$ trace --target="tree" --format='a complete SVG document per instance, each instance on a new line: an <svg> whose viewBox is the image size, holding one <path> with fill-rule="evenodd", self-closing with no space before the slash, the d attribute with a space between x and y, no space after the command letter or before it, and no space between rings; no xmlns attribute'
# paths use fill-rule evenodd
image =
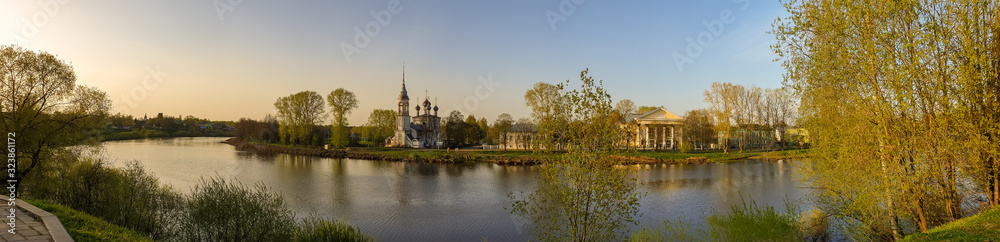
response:
<svg viewBox="0 0 1000 242"><path fill-rule="evenodd" d="M76 77L72 66L48 53L30 51L17 46L0 46L0 116L0 127L9 142L16 142L16 148L10 148L16 157L16 167L7 167L16 170L14 175L3 180L18 180L22 183L28 180L42 178L44 172L36 176L31 172L35 169L59 165L63 161L54 159L55 153L68 147L84 144L97 144L100 132L105 126L111 103L106 93L92 87L76 85Z"/></svg>
<svg viewBox="0 0 1000 242"><path fill-rule="evenodd" d="M967 175L990 201L990 206L996 206L1000 197L997 174L1000 170L996 141L1000 114L1000 79L997 72L1000 66L1000 24L999 7L995 2L983 1L961 2L925 0L895 2L863 1L841 2L795 1L784 4L791 16L775 23L773 32L778 39L773 49L783 60L786 84L800 97L801 125L808 129L813 145L811 153L813 163L807 178L820 191L819 206L841 224L856 225L862 240L873 238L878 240L901 239L906 232L900 222L913 225L919 232L962 216L960 209L964 193L958 192L959 182Z"/></svg>
<svg viewBox="0 0 1000 242"><path fill-rule="evenodd" d="M384 143L385 139L394 135L396 123L396 117L397 113L393 110L385 109L376 109L370 114L367 125L372 129L372 141L378 141Z"/></svg>
<svg viewBox="0 0 1000 242"><path fill-rule="evenodd" d="M465 133L466 135L463 143L466 144L475 145L481 141L481 135L482 131L475 116L470 114L465 120L464 128L465 126Z"/></svg>
<svg viewBox="0 0 1000 242"><path fill-rule="evenodd" d="M302 92L279 98L274 104L277 110L280 129L280 134L282 143L289 144L309 144L314 141L311 137L313 134L313 126L321 122L327 115L324 109L324 102L322 96L315 92L311 91L302 91Z"/></svg>
<svg viewBox="0 0 1000 242"><path fill-rule="evenodd" d="M327 97L327 100L331 108L331 113L333 114L334 118L333 124L331 128L332 133L331 140L331 145L336 148L342 148L347 146L350 141L349 138L349 134L347 131L348 122L346 119L346 115L350 114L352 109L357 108L358 104L355 94L342 88L338 88L330 93Z"/></svg>
<svg viewBox="0 0 1000 242"><path fill-rule="evenodd" d="M738 99L738 95L742 92L743 87L727 83L720 83L716 82L712 84L711 89L704 91L705 101L710 104L709 111L714 120L716 131L719 135L720 142L719 143L725 153L728 153L730 137Z"/></svg>
<svg viewBox="0 0 1000 242"><path fill-rule="evenodd" d="M539 134L543 139L542 145L548 150L553 150L562 149L564 141L563 133L570 114L566 110L568 107L568 101L563 95L562 90L564 87L562 83L556 85L540 82L535 84L533 88L527 91L525 95L525 99L526 105L532 109L531 115L535 122L539 128Z"/></svg>
<svg viewBox="0 0 1000 242"><path fill-rule="evenodd" d="M482 141L486 141L488 134L489 130L489 126L486 119L484 118L479 118L476 123L477 123L479 130L479 135L478 140Z"/></svg>
<svg viewBox="0 0 1000 242"><path fill-rule="evenodd" d="M454 148L458 148L464 146L464 142L467 135L467 131L466 124L463 120L463 116L459 110L453 110L448 116L442 120L442 129L443 133L445 145Z"/></svg>
<svg viewBox="0 0 1000 242"><path fill-rule="evenodd" d="M511 115L507 113L503 113L498 116L491 129L491 134L494 135L493 141L494 140L504 147L505 152L506 151L508 135L509 130L513 124L514 121Z"/></svg>
<svg viewBox="0 0 1000 242"><path fill-rule="evenodd" d="M641 114L658 109L663 108L665 108L662 106L641 106L637 108L636 112L640 114Z"/></svg>
<svg viewBox="0 0 1000 242"><path fill-rule="evenodd" d="M622 117L626 116L630 114L636 113L636 107L634 103L629 99L623 99L618 102L615 107L615 111L617 111Z"/></svg>
<svg viewBox="0 0 1000 242"><path fill-rule="evenodd" d="M706 109L695 109L687 112L684 117L685 118L684 122L683 133L684 139L696 145L701 145L700 148L704 148L704 144L715 142L715 136L714 132L715 130L710 112Z"/></svg>
<svg viewBox="0 0 1000 242"><path fill-rule="evenodd" d="M613 148L615 142L621 139L618 124L608 117L613 113L610 96L599 81L595 81L587 74L589 70L583 70L580 76L581 81L580 88L566 92L556 91L555 96L566 98L563 115L566 119L566 127L561 130L568 152L539 167L540 183L534 192L514 201L512 213L531 219L534 223L534 231L543 240L571 240L575 241L596 240L621 240L628 232L629 227L637 223L632 217L637 214L639 193L635 191L635 180L633 170L623 167L615 167L622 162L613 158L611 154L618 151ZM570 85L568 79L562 86Z"/></svg>

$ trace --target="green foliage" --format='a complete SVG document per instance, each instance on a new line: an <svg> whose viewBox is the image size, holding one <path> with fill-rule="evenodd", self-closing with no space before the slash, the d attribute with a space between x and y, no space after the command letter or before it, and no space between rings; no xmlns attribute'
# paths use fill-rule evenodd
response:
<svg viewBox="0 0 1000 242"><path fill-rule="evenodd" d="M106 93L92 87L76 85L76 76L71 65L49 53L32 51L16 46L0 46L0 94L0 129L5 133L14 133L18 144L15 154L18 158L16 178L23 182L35 168L63 161L46 159L51 153L66 147L88 144L95 144L99 138L100 130L104 128L108 111L111 107L111 102Z"/></svg>
<svg viewBox="0 0 1000 242"><path fill-rule="evenodd" d="M759 207L752 200L749 205L743 200L742 205L733 205L731 208L731 213L727 215L714 214L705 219L710 227L709 232L713 239L717 241L799 241L803 240L796 217L797 213L789 205L785 213L779 213L772 206Z"/></svg>
<svg viewBox="0 0 1000 242"><path fill-rule="evenodd" d="M212 178L208 180L202 179L199 185L195 186L187 203L183 219L186 223L183 231L188 239L199 241L273 241L288 240L295 233L296 225L293 212L288 208L280 194L271 191L261 183L251 187L238 182L228 182L219 178Z"/></svg>
<svg viewBox="0 0 1000 242"><path fill-rule="evenodd" d="M817 202L826 213L834 216L835 224L850 225L856 240L879 240L898 239L914 230L921 231L963 216L962 203L969 194L983 193L989 201L988 206L1000 206L1000 150L996 144L1000 137L1000 48L997 37L1000 33L1000 6L991 1L971 1L963 2L931 0L885 2L871 0L847 2L804 0L784 3L790 15L775 22L773 32L778 40L773 49L781 58L786 69L785 83L801 97L803 121L812 141L814 166L806 172L810 185L819 189ZM964 192L964 180L975 181L971 192Z"/></svg>
<svg viewBox="0 0 1000 242"><path fill-rule="evenodd" d="M23 202L27 202L58 217L60 222L74 240L79 242L100 241L155 241L151 239L143 236L139 233L130 229L112 224L104 220L66 206L55 204L44 200L32 199L27 199Z"/></svg>
<svg viewBox="0 0 1000 242"><path fill-rule="evenodd" d="M302 220L299 227L294 234L292 241L310 242L319 241L344 241L359 242L376 241L371 237L366 235L356 228L343 221L331 221L319 218L311 217L307 217Z"/></svg>
<svg viewBox="0 0 1000 242"><path fill-rule="evenodd" d="M658 226L653 228L645 227L631 236L630 241L702 241L706 240L717 241L800 241L805 240L799 229L800 224L796 219L796 212L786 203L787 209L784 213L776 211L774 207L769 206L759 207L753 201L748 205L745 200L740 204L734 204L731 208L730 214L723 215L715 212L704 220L708 225L708 228L691 230L691 222L680 219L674 221L666 220Z"/></svg>
<svg viewBox="0 0 1000 242"><path fill-rule="evenodd" d="M387 109L374 109L370 115L366 125L369 129L367 140L368 140L375 146L384 146L385 139L394 135L397 115L396 111Z"/></svg>
<svg viewBox="0 0 1000 242"><path fill-rule="evenodd" d="M314 140L313 127L322 121L327 115L325 111L323 98L317 93L312 91L304 91L289 96L278 98L274 105L277 109L279 125L279 131L282 143L289 144L311 144Z"/></svg>
<svg viewBox="0 0 1000 242"><path fill-rule="evenodd" d="M924 233L918 233L907 236L903 241L985 241L994 240L1000 237L1000 206L994 208L979 214L951 222L929 230Z"/></svg>
<svg viewBox="0 0 1000 242"><path fill-rule="evenodd" d="M632 218L637 213L639 193L635 192L635 178L630 176L631 170L613 166L614 161L600 158L592 153L575 153L571 152L559 161L541 166L539 170L540 182L535 192L514 202L512 206L512 213L529 218L534 222L536 236L540 239L546 241L566 240L579 241L596 240L594 241L619 240L628 234L629 227L639 223Z"/></svg>
<svg viewBox="0 0 1000 242"><path fill-rule="evenodd" d="M612 117L611 98L602 85L602 81L594 81L588 74L589 69L580 73L581 88L562 93L562 87L570 82L553 87L540 83L526 94L536 119L548 123L541 129L549 129L548 134L561 136L559 140L548 143L549 147L565 145L569 152L560 155L539 168L540 181L537 189L527 196L518 199L510 195L515 200L511 209L512 213L532 220L535 227L533 231L539 239L548 241L561 240L583 241L590 240L620 240L629 234L630 226L638 224L633 218L638 212L638 200L641 194L635 191L634 169L618 166L622 161L609 158L611 153L616 152L613 145L622 135L616 121ZM565 100L553 100L540 94L554 95ZM569 105L559 107L551 106L557 102ZM566 124L560 127L556 123Z"/></svg>
<svg viewBox="0 0 1000 242"><path fill-rule="evenodd" d="M54 170L52 176L47 178L46 182L38 184L31 193L33 197L54 201L101 218L113 224L128 228L155 239L161 239L173 237L177 225L172 219L183 204L182 196L168 187L161 187L155 176L146 172L137 162L130 162L123 168L111 168L100 160L91 158L77 159L74 154L66 154L60 157L73 163L68 168Z"/></svg>
<svg viewBox="0 0 1000 242"><path fill-rule="evenodd" d="M331 112L334 116L333 124L331 128L332 134L330 144L336 148L345 148L350 142L350 134L348 131L348 122L346 118L346 115L350 114L351 110L357 107L358 103L355 94L342 88L338 88L330 93L327 97L328 102L331 108Z"/></svg>
<svg viewBox="0 0 1000 242"><path fill-rule="evenodd" d="M691 151L693 144L692 146L691 142L681 142L679 145L679 149L680 153L685 153L685 154Z"/></svg>

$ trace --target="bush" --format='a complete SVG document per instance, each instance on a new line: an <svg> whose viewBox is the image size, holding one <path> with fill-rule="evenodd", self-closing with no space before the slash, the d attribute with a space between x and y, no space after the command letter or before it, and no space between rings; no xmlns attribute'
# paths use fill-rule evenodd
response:
<svg viewBox="0 0 1000 242"><path fill-rule="evenodd" d="M679 145L679 149L681 153L687 153L691 150L693 145L689 142L681 142Z"/></svg>
<svg viewBox="0 0 1000 242"><path fill-rule="evenodd" d="M759 207L753 201L748 205L744 200L741 205L732 205L730 215L721 215L715 214L707 218L706 220L710 226L709 232L714 240L719 241L803 241L802 235L799 232L799 228L798 223L795 217L796 213L789 207L787 213L779 213L772 206Z"/></svg>
<svg viewBox="0 0 1000 242"><path fill-rule="evenodd" d="M37 198L48 199L100 218L117 225L134 230L155 239L171 238L176 225L171 218L176 214L183 203L183 196L167 187L161 187L158 181L153 175L148 173L136 162L131 162L124 168L119 169L106 166L102 160L90 158L75 160L67 171L58 173L58 179L50 179L49 189L56 190L49 193L41 194Z"/></svg>
<svg viewBox="0 0 1000 242"><path fill-rule="evenodd" d="M218 177L210 180L203 180L194 189L188 201L183 219L185 220L184 230L188 239L196 241L288 241L296 230L296 225L293 212L287 207L281 195L271 191L261 183L251 187L238 182L227 182Z"/></svg>
<svg viewBox="0 0 1000 242"><path fill-rule="evenodd" d="M705 219L709 226L705 229L689 230L690 223L680 220L674 221L666 220L661 226L653 228L643 228L636 233L631 235L630 241L801 241L805 239L799 229L799 223L796 219L796 214L790 205L785 213L779 213L772 206L758 207L753 201L748 205L744 200L741 205L732 205L730 215L721 215L715 212Z"/></svg>
<svg viewBox="0 0 1000 242"><path fill-rule="evenodd" d="M348 223L341 221L331 221L319 218L310 217L302 220L299 227L294 236L294 241L310 242L317 241L374 241L374 239L364 234L358 229L349 225Z"/></svg>

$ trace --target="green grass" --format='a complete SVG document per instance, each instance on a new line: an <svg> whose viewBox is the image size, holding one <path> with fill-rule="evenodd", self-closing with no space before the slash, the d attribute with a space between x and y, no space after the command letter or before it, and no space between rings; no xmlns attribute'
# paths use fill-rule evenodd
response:
<svg viewBox="0 0 1000 242"><path fill-rule="evenodd" d="M60 221L70 235L74 240L79 242L86 241L153 241L132 230L126 228L111 224L104 220L90 215L86 213L72 209L68 207L39 200L28 199L27 202L52 214L58 217Z"/></svg>
<svg viewBox="0 0 1000 242"><path fill-rule="evenodd" d="M379 147L349 147L349 152L363 153L402 158L412 158L433 159L440 156L448 155L462 158L466 161L486 161L524 158L528 157L546 159L557 157L563 153L524 151L526 150L476 150L418 149ZM710 162L720 162L741 160L749 158L780 159L800 159L809 157L809 149L790 149L788 150L772 151L756 150L740 152L736 150L729 150L727 154L719 150L693 150L683 154L677 150L649 151L637 151L633 153L624 153L618 155L636 157L643 157L663 160L665 162L683 162L690 157L704 157ZM268 143L257 143L271 146L289 148L320 148L318 147L296 146Z"/></svg>
<svg viewBox="0 0 1000 242"><path fill-rule="evenodd" d="M992 209L981 213L930 229L925 233L919 233L910 235L905 237L904 241L995 241L1000 240L1000 207L996 207Z"/></svg>

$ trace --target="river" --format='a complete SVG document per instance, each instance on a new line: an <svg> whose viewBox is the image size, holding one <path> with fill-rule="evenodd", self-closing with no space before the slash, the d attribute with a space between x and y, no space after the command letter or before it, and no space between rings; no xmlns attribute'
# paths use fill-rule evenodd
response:
<svg viewBox="0 0 1000 242"><path fill-rule="evenodd" d="M261 183L281 193L298 217L313 215L331 219L344 219L382 241L478 241L485 238L491 241L524 241L530 239L529 225L513 216L507 210L512 202L508 194L531 193L536 183L536 168L520 166L500 166L486 163L464 164L429 164L307 157L282 154L262 155L236 150L231 145L218 143L226 138L171 138L104 142L107 155L115 165L122 166L126 161L136 160L165 183L184 193L189 193L199 179L216 176L252 184ZM701 220L713 211L728 213L730 205L741 203L741 196L762 205L771 205L783 211L786 200L803 210L808 191L801 186L798 162L768 162L757 159L725 163L694 165L643 165L638 173L639 191L646 194L640 201L640 223L644 226L658 225L665 219Z"/></svg>

